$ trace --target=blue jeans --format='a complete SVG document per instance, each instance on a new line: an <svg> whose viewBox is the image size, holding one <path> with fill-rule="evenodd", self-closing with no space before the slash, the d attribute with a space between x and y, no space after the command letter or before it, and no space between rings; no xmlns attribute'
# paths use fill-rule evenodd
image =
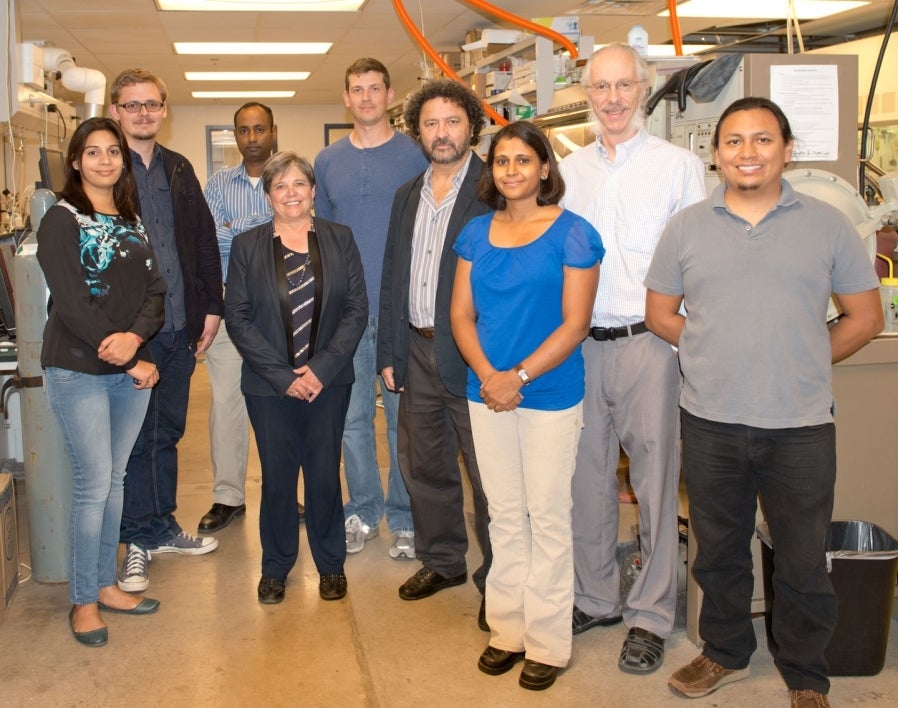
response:
<svg viewBox="0 0 898 708"><path fill-rule="evenodd" d="M131 377L126 374L92 375L48 366L45 377L49 404L59 424L73 473L69 558L70 598L73 604L97 603L99 589L114 584L116 579L116 556L122 511L123 483L127 461L145 415L151 391L134 389Z"/></svg>
<svg viewBox="0 0 898 708"><path fill-rule="evenodd" d="M384 496L377 459L374 418L376 410L376 340L378 325L376 315L371 315L353 359L355 379L352 389L343 437L343 460L349 500L344 507L345 516L358 515L365 524L373 528L378 525L385 512L389 529L393 532L413 529L409 496L399 469L397 439L397 427L399 395L387 390L384 384L380 386L386 419L390 464L386 502Z"/></svg>
<svg viewBox="0 0 898 708"><path fill-rule="evenodd" d="M757 498L759 494L775 551L773 582L772 632L776 646L774 661L790 691L809 689L827 694L829 687L824 653L836 624L837 600L826 569L825 536L831 520L836 469L834 424L784 429L765 429L706 420L682 411L683 471L689 501L690 521L699 548L691 572L704 593L699 624L705 656L729 669L745 668L756 645L750 611L753 582L750 544L754 532Z"/></svg>
<svg viewBox="0 0 898 708"><path fill-rule="evenodd" d="M160 375L159 383L152 391L145 419L128 462L124 488L124 500L120 538L122 543L133 543L150 551L182 531L175 518L177 486L177 445L184 433L188 405L190 381L195 365L194 351L189 347L187 328L175 332L165 331L157 333L148 343Z"/></svg>

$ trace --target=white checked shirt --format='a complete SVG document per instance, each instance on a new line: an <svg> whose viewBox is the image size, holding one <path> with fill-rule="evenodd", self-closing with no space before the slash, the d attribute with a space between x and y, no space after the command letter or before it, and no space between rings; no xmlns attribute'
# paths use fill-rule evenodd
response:
<svg viewBox="0 0 898 708"><path fill-rule="evenodd" d="M632 139L616 146L614 163L609 161L607 151L598 139L566 157L559 166L567 188L561 205L587 219L600 233L606 252L601 265L598 289L591 320L593 327L617 327L644 321L646 290L643 283L657 243L671 216L679 210L705 198L704 166L700 158L688 151L640 130Z"/></svg>
<svg viewBox="0 0 898 708"><path fill-rule="evenodd" d="M413 237L410 278L409 321L414 327L427 328L433 327L434 323L436 297L442 253L448 225L460 187L470 166L472 152L469 151L466 162L453 178L451 188L438 205L436 205L432 188L433 165L429 166L425 173L416 217Z"/></svg>

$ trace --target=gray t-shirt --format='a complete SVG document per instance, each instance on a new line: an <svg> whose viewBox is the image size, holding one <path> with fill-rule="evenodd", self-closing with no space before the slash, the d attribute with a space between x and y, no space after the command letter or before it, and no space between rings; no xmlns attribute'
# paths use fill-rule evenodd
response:
<svg viewBox="0 0 898 708"><path fill-rule="evenodd" d="M678 345L684 381L680 405L693 415L713 421L771 429L811 426L832 421L831 356L826 314L831 293L852 294L879 287L873 266L857 233L845 216L831 205L798 193L784 179L778 205L754 227L729 211L724 202L725 185L718 186L710 198L675 214L660 240L645 281L647 288L666 295L684 295L687 319Z"/></svg>

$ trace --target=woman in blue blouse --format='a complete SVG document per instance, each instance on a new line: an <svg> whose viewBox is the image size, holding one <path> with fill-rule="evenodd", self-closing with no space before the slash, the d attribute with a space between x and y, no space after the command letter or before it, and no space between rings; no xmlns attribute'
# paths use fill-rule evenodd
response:
<svg viewBox="0 0 898 708"><path fill-rule="evenodd" d="M105 645L109 634L99 610L131 614L148 614L158 609L158 601L126 594L116 586L116 561L126 465L144 418L151 390L160 378L148 348L143 345L163 324L164 283L157 269L148 236L133 207L130 153L117 123L110 118L90 118L73 132L65 162L66 180L59 203L48 210L39 227L37 256L51 294L41 355L49 404L59 424L73 474L70 526L70 627L77 641L88 646Z"/></svg>
<svg viewBox="0 0 898 708"><path fill-rule="evenodd" d="M605 253L599 235L587 221L557 206L565 190L551 147L540 130L528 122L514 122L495 135L479 187L479 197L497 211L469 221L454 247L459 256L451 309L452 334L470 367L467 391L475 448L489 506L493 564L486 582L486 616L492 636L477 665L487 674L498 675L510 670L518 659L526 658L518 683L529 690L547 689L570 658L574 584L571 520L571 482L582 421L584 368L579 346L587 333L598 281L598 262Z"/></svg>

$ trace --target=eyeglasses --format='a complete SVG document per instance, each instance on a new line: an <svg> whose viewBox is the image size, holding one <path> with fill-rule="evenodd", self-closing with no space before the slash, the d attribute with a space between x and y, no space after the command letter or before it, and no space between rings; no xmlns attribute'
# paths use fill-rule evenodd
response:
<svg viewBox="0 0 898 708"><path fill-rule="evenodd" d="M647 81L643 79L641 80L620 80L613 84L606 81L600 81L594 84L587 85L586 89L600 95L605 95L610 93L612 86L620 94L629 94L635 91L639 85Z"/></svg>
<svg viewBox="0 0 898 708"><path fill-rule="evenodd" d="M164 107L164 102L151 100L146 102L130 101L121 104L117 104L119 108L123 109L129 113L140 113L141 108L145 108L148 112L153 113L158 112Z"/></svg>

